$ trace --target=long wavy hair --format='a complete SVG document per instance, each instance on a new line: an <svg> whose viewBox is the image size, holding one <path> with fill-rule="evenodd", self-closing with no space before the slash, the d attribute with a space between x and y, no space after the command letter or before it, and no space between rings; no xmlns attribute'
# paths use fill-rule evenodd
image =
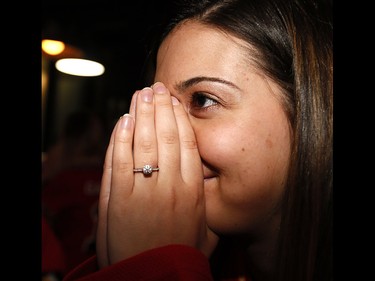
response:
<svg viewBox="0 0 375 281"><path fill-rule="evenodd" d="M194 0L192 1L180 1L180 12L170 21L156 46L156 48L175 26L188 19L193 19L201 23L221 30L245 41L250 45L249 56L263 72L280 86L283 92L283 102L292 130L291 159L285 192L282 204L282 216L279 235L277 266L274 273L274 280L281 281L320 281L332 279L332 189L333 167L332 159L333 145L333 44L332 0Z"/></svg>

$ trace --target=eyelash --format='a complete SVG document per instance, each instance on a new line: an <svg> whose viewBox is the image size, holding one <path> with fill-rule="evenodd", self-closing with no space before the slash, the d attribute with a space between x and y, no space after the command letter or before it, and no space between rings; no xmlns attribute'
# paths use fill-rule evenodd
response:
<svg viewBox="0 0 375 281"><path fill-rule="evenodd" d="M219 104L217 100L214 99L210 96L201 92L195 92L197 93L193 93L190 98L190 109L194 110L198 110L202 111L203 110L207 110L210 108ZM208 105L204 105L209 101L210 104ZM203 105L202 103L203 100Z"/></svg>

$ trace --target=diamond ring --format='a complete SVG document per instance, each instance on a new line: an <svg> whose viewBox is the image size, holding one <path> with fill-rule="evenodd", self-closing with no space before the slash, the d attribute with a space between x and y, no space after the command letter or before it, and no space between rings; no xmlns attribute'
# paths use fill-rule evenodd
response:
<svg viewBox="0 0 375 281"><path fill-rule="evenodd" d="M133 171L134 173L141 172L146 176L147 176L151 175L153 171L159 171L159 168L157 167L155 168L150 165L146 165L141 168L134 168Z"/></svg>

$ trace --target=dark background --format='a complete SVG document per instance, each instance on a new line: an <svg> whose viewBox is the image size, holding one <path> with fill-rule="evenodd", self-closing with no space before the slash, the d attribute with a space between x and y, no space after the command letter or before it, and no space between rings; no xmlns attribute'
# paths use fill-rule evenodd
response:
<svg viewBox="0 0 375 281"><path fill-rule="evenodd" d="M84 108L98 112L104 117L110 129L117 118L128 111L130 99L135 90L145 86L146 59L151 46L170 16L174 11L174 3L170 0L148 1L144 0L132 1L104 1L66 0L57 2L42 0L42 26L41 35L42 39L55 39L60 40L73 47L82 50L87 58L94 59L102 63L106 69L103 75L96 77L81 77L65 74L57 71L54 66L56 59L42 54L43 67L47 66L48 82L46 88L42 110L42 150L46 151L58 138L64 120L69 113Z"/></svg>

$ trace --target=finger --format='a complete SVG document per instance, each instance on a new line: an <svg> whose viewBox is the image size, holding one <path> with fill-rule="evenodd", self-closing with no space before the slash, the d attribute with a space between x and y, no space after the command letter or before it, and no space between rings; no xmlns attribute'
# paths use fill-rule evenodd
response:
<svg viewBox="0 0 375 281"><path fill-rule="evenodd" d="M181 103L175 97L171 97L178 130L179 139L180 143L181 167L182 179L186 182L190 181L194 186L202 186L203 182L203 170L199 152L196 139L195 134L189 120L188 116ZM203 192L203 188L198 191Z"/></svg>
<svg viewBox="0 0 375 281"><path fill-rule="evenodd" d="M131 101L131 103L129 109L129 114L133 116L134 118L135 116L136 104L138 93L141 91L137 90L133 95Z"/></svg>
<svg viewBox="0 0 375 281"><path fill-rule="evenodd" d="M114 206L122 206L124 199L128 197L131 194L133 185L133 156L132 151L134 128L134 118L129 114L124 114L119 122L114 135L114 141L112 161L112 168L111 189L109 201L109 207Z"/></svg>
<svg viewBox="0 0 375 281"><path fill-rule="evenodd" d="M146 165L150 165L157 168L158 162L157 142L155 130L154 107L154 97L153 90L147 86L139 92L137 96L135 117L136 115L136 123L134 137L134 168L141 168ZM135 185L140 186L152 184L153 182L148 179L141 173L135 173ZM150 177L156 177L156 173L152 173Z"/></svg>
<svg viewBox="0 0 375 281"><path fill-rule="evenodd" d="M119 240L119 233L121 236L121 231L123 223L123 211L133 190L133 160L132 151L134 128L134 118L129 114L124 114L119 122L114 135L114 140L112 162L112 166L111 189L108 203L107 220L107 243L108 261L110 265L113 261L113 256L117 251Z"/></svg>
<svg viewBox="0 0 375 281"><path fill-rule="evenodd" d="M98 264L100 268L104 267L108 265L107 238L107 218L108 202L110 194L111 181L112 173L112 162L114 142L114 132L115 132L119 122L117 122L113 130L111 135L109 144L107 148L103 169L103 173L101 181L101 186L99 195L98 208L98 222L96 238L96 245L98 260Z"/></svg>
<svg viewBox="0 0 375 281"><path fill-rule="evenodd" d="M158 162L160 168L159 173L160 177L164 172L167 176L180 174L180 152L178 131L173 109L170 92L161 82L156 82L153 86L155 101L155 123L158 145L158 154L163 157L159 157Z"/></svg>

